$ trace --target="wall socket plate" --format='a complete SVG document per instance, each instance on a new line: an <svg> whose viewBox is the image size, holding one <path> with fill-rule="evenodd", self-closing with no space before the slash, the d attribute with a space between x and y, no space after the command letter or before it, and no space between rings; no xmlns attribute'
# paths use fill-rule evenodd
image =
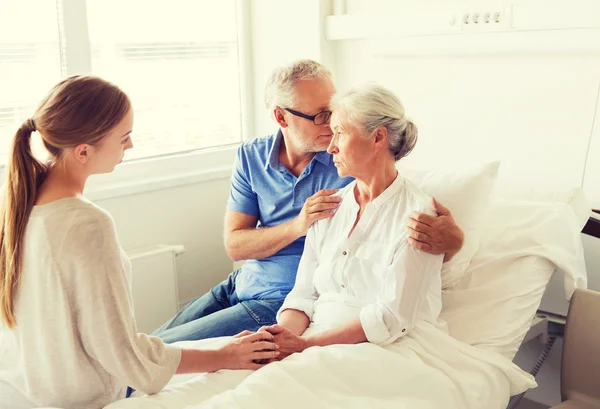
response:
<svg viewBox="0 0 600 409"><path fill-rule="evenodd" d="M477 7L465 11L459 14L459 18L461 23L461 30L465 32L485 32L506 30L511 28L512 14L512 6L502 6L498 7L479 8Z"/></svg>

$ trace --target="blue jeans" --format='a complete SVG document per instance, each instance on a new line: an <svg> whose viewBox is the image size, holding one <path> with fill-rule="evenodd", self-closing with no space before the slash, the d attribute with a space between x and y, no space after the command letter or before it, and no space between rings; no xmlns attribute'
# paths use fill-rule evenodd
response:
<svg viewBox="0 0 600 409"><path fill-rule="evenodd" d="M226 280L214 287L206 294L192 301L175 316L152 334L159 337L168 343L235 335L245 330L255 331L264 326L276 324L276 314L284 300L254 300L240 301L237 296L235 286L235 280L240 270L236 270Z"/></svg>

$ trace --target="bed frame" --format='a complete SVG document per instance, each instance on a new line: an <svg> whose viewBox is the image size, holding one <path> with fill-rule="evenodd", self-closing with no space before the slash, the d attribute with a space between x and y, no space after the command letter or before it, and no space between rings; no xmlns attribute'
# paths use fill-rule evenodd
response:
<svg viewBox="0 0 600 409"><path fill-rule="evenodd" d="M593 237L600 238L600 209L593 209L593 212L597 214L597 218L595 217L590 217L587 222L582 231L583 234L589 235Z"/></svg>

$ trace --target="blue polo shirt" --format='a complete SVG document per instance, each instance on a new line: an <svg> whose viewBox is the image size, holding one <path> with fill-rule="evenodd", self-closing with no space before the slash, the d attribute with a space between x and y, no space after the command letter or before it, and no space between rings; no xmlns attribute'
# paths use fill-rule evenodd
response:
<svg viewBox="0 0 600 409"><path fill-rule="evenodd" d="M279 153L283 136L280 129L276 134L243 143L238 150L232 173L230 195L227 206L228 210L239 212L258 217L257 227L265 227L274 226L294 219L300 212L307 198L324 189L343 188L353 180L352 178L340 178L333 163L331 155L326 152L318 152L297 179L279 160ZM246 261L236 279L236 293L241 301L256 299L284 299L294 286L297 270L304 246L305 237L301 237L269 258Z"/></svg>

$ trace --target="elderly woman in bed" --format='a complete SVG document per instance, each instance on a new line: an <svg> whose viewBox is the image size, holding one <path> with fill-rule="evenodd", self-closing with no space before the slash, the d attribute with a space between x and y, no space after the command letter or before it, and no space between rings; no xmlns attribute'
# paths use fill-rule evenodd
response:
<svg viewBox="0 0 600 409"><path fill-rule="evenodd" d="M280 359L313 346L369 342L380 345L390 344L408 333L419 319L435 323L441 309L441 271L443 256L425 253L408 245L407 220L412 211L435 214L432 200L396 171L395 162L407 155L417 143L417 128L405 115L403 106L393 93L379 85L367 85L350 92L335 101L331 124L334 135L328 149L341 177L351 176L357 179L338 193L343 199L334 217L316 222L308 232L294 288L287 297L277 316L278 324L260 329L274 334L280 351Z"/></svg>

